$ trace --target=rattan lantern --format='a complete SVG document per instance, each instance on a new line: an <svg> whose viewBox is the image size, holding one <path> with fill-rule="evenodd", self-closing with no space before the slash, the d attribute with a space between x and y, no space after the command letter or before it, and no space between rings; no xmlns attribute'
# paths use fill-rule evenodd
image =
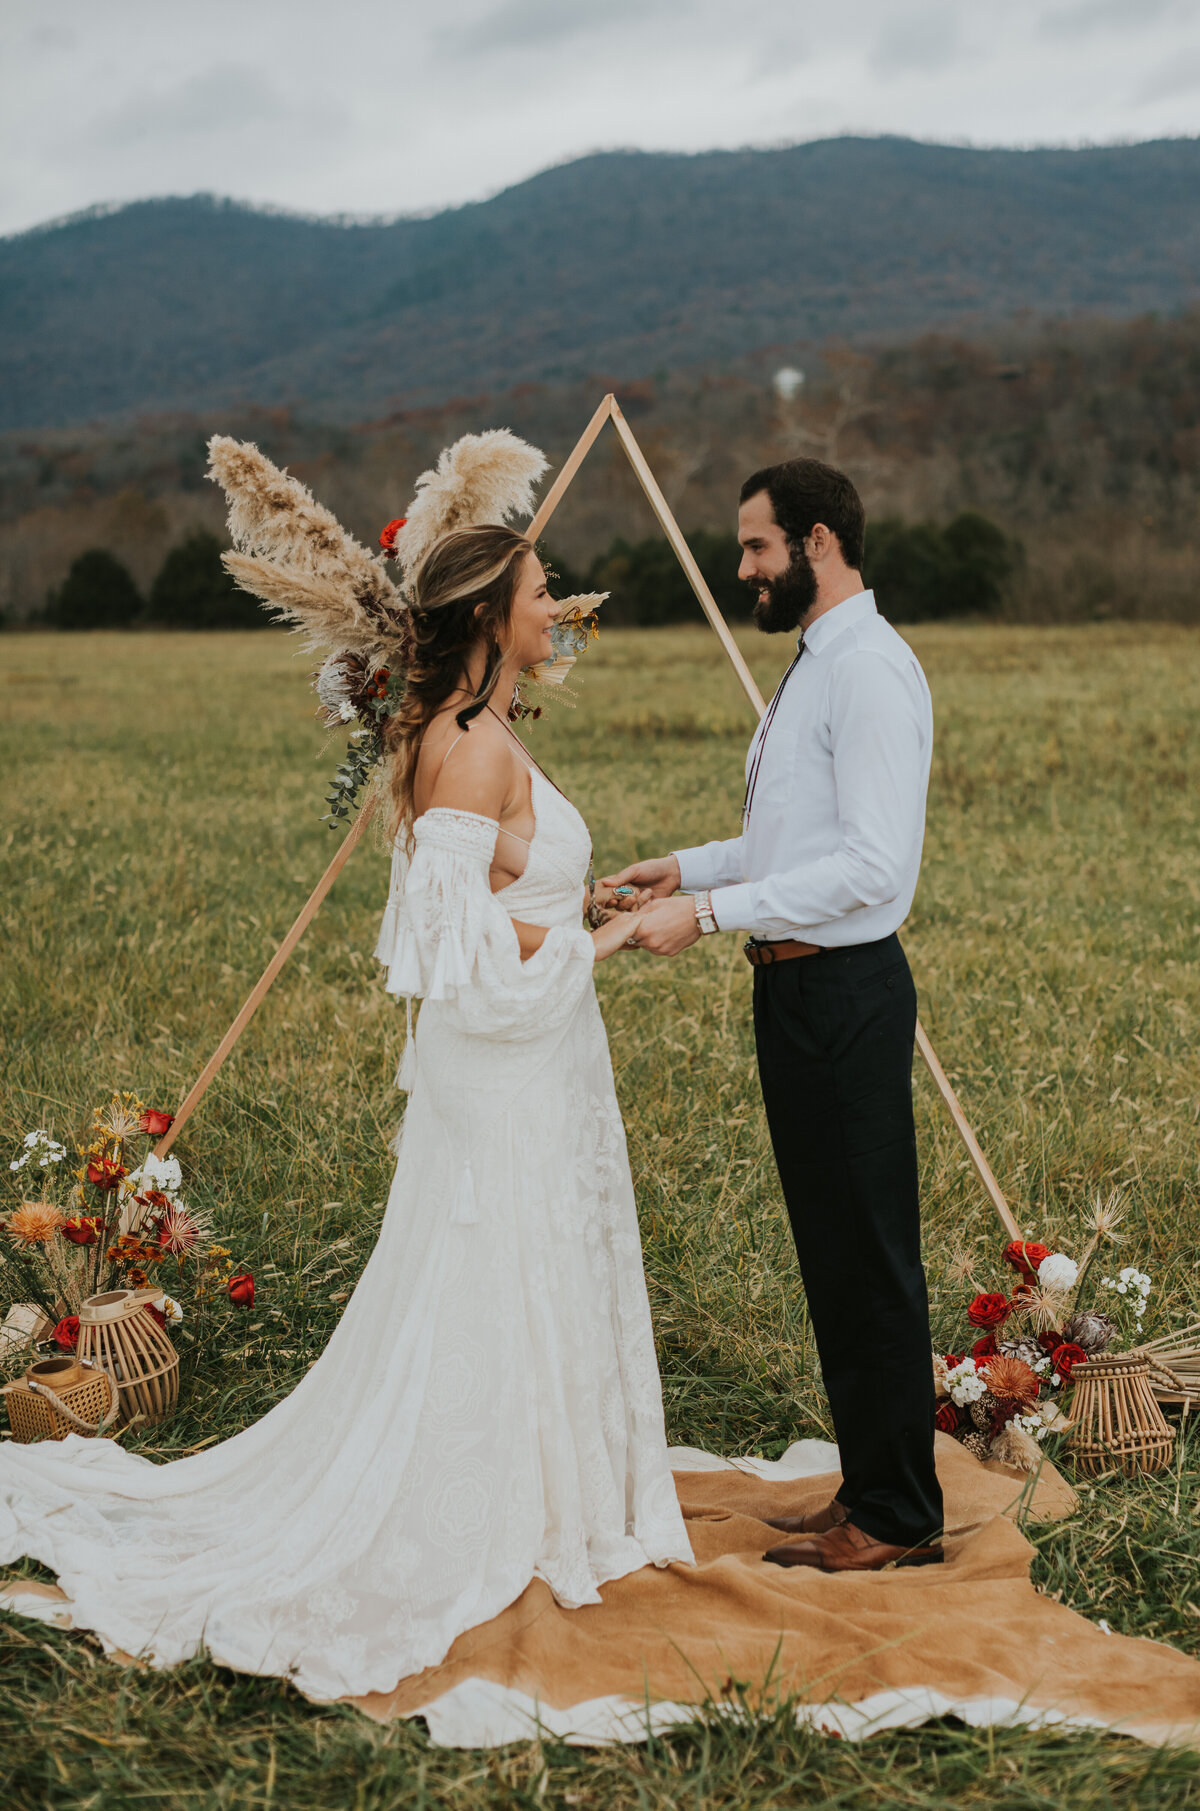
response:
<svg viewBox="0 0 1200 1811"><path fill-rule="evenodd" d="M93 1436L106 1433L119 1416L119 1393L113 1379L97 1366L80 1361L76 1355L63 1355L34 1363L24 1377L3 1389L13 1441L24 1444L45 1440L61 1440L74 1431Z"/></svg>
<svg viewBox="0 0 1200 1811"><path fill-rule="evenodd" d="M1159 1472L1168 1466L1174 1450L1175 1432L1166 1420L1152 1390L1150 1361L1143 1352L1132 1351L1095 1354L1071 1370L1073 1387L1071 1449L1082 1473L1095 1477L1115 1467L1128 1475Z"/></svg>
<svg viewBox="0 0 1200 1811"><path fill-rule="evenodd" d="M89 1298L80 1306L78 1354L113 1372L120 1393L121 1424L159 1422L173 1410L178 1396L179 1357L170 1338L147 1311L147 1304L161 1293L155 1289L121 1290L100 1293Z"/></svg>

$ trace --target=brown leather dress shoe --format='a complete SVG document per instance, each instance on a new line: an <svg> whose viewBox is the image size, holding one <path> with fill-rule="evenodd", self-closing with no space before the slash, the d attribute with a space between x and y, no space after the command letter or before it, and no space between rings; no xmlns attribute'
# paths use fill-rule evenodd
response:
<svg viewBox="0 0 1200 1811"><path fill-rule="evenodd" d="M837 1499L833 1499L830 1503L819 1509L798 1516L767 1518L765 1524L788 1534L799 1535L823 1535L844 1523L849 1513Z"/></svg>
<svg viewBox="0 0 1200 1811"><path fill-rule="evenodd" d="M829 1573L848 1571L877 1571L890 1566L922 1565L943 1562L944 1554L940 1544L909 1548L877 1541L848 1521L844 1521L826 1534L772 1548L764 1554L765 1561L785 1567L807 1567Z"/></svg>

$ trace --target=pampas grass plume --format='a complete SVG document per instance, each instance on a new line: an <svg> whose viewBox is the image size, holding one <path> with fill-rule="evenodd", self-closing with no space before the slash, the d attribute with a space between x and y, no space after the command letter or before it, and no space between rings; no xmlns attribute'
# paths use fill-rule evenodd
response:
<svg viewBox="0 0 1200 1811"><path fill-rule="evenodd" d="M223 564L241 587L259 598L273 615L306 632L312 647L347 648L360 652L376 649L392 634L402 633L404 606L381 560L360 545L298 480L274 465L254 444L216 435L209 442L209 477L224 490L229 504L228 525L236 550L223 556Z"/></svg>
<svg viewBox="0 0 1200 1811"><path fill-rule="evenodd" d="M427 470L416 480L416 495L408 510L405 526L396 534L395 553L406 579L410 578L439 537L458 527L505 523L512 515L533 513L534 487L548 467L544 454L503 427L475 435L467 434L441 452L436 467Z"/></svg>

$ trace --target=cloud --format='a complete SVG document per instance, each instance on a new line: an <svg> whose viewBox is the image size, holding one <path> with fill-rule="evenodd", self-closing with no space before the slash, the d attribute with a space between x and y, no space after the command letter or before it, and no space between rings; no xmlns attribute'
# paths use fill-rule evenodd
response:
<svg viewBox="0 0 1200 1811"><path fill-rule="evenodd" d="M552 44L562 44L586 34L603 34L629 20L645 21L648 16L672 15L680 10L680 0L606 0L603 9L574 6L570 0L503 0L502 4L469 25L439 28L434 39L441 46L477 58L493 51L533 49Z"/></svg>
<svg viewBox="0 0 1200 1811"><path fill-rule="evenodd" d="M1045 37L1070 38L1085 37L1104 32L1142 31L1154 23L1172 14L1187 17L1187 11L1175 0L1075 0L1074 4L1052 7L1040 21L1039 29Z"/></svg>
<svg viewBox="0 0 1200 1811"><path fill-rule="evenodd" d="M1170 58L1151 72L1136 91L1135 100L1140 106L1195 93L1200 87L1200 46L1181 55Z"/></svg>
<svg viewBox="0 0 1200 1811"><path fill-rule="evenodd" d="M938 5L896 18L887 18L876 36L868 58L868 65L873 73L887 77L903 73L928 71L943 68L958 59L960 52L960 10L953 5Z"/></svg>
<svg viewBox="0 0 1200 1811"><path fill-rule="evenodd" d="M135 146L192 135L219 134L251 124L258 126L294 122L298 103L281 95L255 68L236 65L218 65L191 75L171 88L130 98L124 105L99 114L86 131L86 142L99 149L121 152ZM324 97L314 116L306 113L310 124L328 125L344 119L344 109ZM336 119L329 120L331 106Z"/></svg>

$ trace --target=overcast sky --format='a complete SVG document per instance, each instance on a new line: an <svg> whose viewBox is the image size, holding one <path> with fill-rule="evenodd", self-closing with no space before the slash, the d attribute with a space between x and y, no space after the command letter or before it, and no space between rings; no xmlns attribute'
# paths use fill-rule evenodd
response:
<svg viewBox="0 0 1200 1811"><path fill-rule="evenodd" d="M893 132L943 141L1018 145L1143 139L1200 132L1200 4L1192 0L759 0L300 0L4 0L0 10L0 234L96 203L205 190L306 211L394 214L483 197L548 165L599 148L689 149L787 143L846 132Z"/></svg>

